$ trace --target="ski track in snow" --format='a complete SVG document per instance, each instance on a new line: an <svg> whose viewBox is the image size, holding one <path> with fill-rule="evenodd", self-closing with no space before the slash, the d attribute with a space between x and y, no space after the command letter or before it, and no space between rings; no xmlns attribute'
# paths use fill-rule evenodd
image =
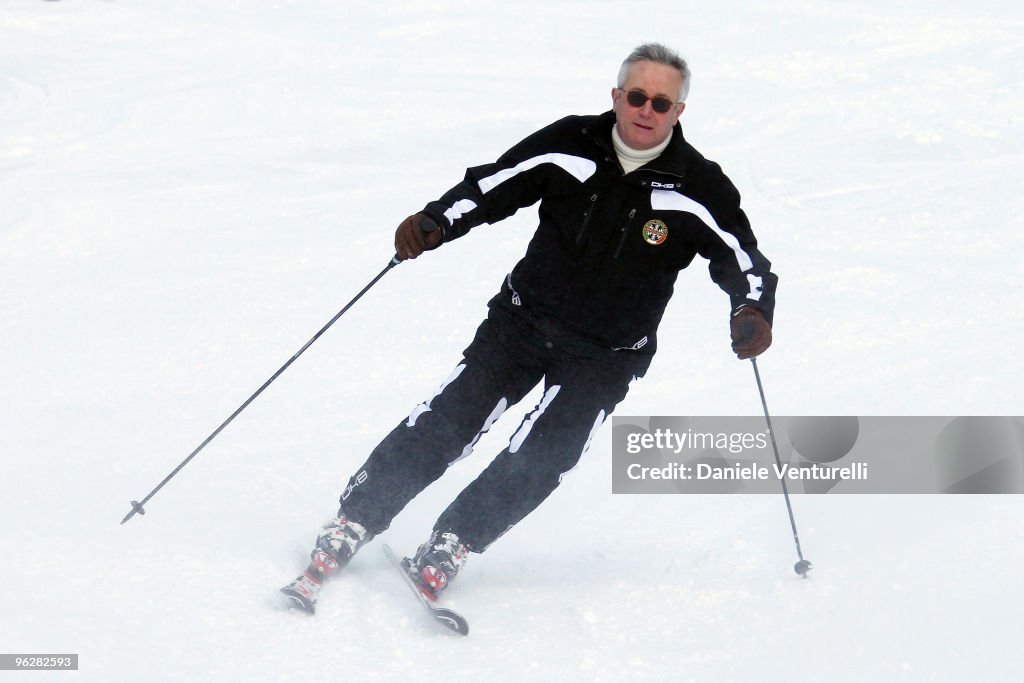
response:
<svg viewBox="0 0 1024 683"><path fill-rule="evenodd" d="M566 114L603 112L620 59L637 43L656 39L678 48L694 68L694 84L683 122L688 139L729 173L781 280L774 346L759 365L776 415L1020 415L1022 309L1011 297L1019 288L1024 208L1021 190L1024 11L1010 2L666 3L394 3L379 7L322 0L188 3L0 0L0 517L0 652L80 653L79 673L0 674L0 679L285 681L390 680L901 681L1019 681L1024 509L1020 496L795 496L793 506L812 577L801 581L780 496L610 496L610 427L553 498L481 556L473 556L446 600L471 621L469 638L451 637L430 624L373 544L324 593L315 618L280 609L276 590L300 571L319 524L333 512L342 483L384 434L444 377L482 318L486 301L525 248L536 216L533 208L392 272L147 506L148 514L119 527L120 518L389 261L396 223L531 131ZM760 414L751 368L728 353L725 300L695 262L662 324L659 357L619 414ZM408 553L425 537L436 515L507 440L536 393L483 437L474 454L409 505L382 540Z"/></svg>

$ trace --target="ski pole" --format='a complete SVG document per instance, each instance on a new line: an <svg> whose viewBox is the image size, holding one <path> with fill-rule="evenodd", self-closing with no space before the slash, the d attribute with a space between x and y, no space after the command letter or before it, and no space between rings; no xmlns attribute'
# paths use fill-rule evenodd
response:
<svg viewBox="0 0 1024 683"><path fill-rule="evenodd" d="M799 560L794 566L794 571L805 579L808 571L812 568L811 563L804 559L799 539L788 489L784 476L780 480L787 508L793 536ZM758 389L770 435L776 461L780 472L782 471L782 465L773 427L766 402L765 396L757 364L756 358L751 358Z"/></svg>
<svg viewBox="0 0 1024 683"><path fill-rule="evenodd" d="M256 391L239 407L141 501L131 501L132 510L121 520L122 526L137 513L141 515L145 514L144 505L203 449L255 399L274 381L372 287L389 271L402 261L396 254L382 271L375 277L307 342Z"/></svg>

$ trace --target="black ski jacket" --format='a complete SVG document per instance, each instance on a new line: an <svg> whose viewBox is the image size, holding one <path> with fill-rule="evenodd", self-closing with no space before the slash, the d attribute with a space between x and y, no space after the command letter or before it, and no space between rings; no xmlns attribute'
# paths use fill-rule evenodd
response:
<svg viewBox="0 0 1024 683"><path fill-rule="evenodd" d="M708 260L711 279L729 295L733 312L745 305L759 309L771 324L777 278L770 270L771 264L759 251L736 189L717 164L706 159L686 142L677 122L669 146L655 160L625 175L612 146L611 132L616 117L610 111L598 116L569 116L534 133L503 154L495 163L469 168L464 180L422 210L442 228L443 243L459 238L475 226L501 220L540 200L539 225L526 253L510 273L491 305L510 307L524 316L558 321L566 330L607 348L653 355L656 348L656 332L679 272L699 254Z"/></svg>

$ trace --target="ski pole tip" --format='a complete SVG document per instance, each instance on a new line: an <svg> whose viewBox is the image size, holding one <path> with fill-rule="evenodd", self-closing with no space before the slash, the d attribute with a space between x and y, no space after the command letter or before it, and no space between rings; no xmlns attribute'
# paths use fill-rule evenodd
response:
<svg viewBox="0 0 1024 683"><path fill-rule="evenodd" d="M794 571L803 578L807 578L807 573L812 569L812 565L809 561L801 559L794 566Z"/></svg>
<svg viewBox="0 0 1024 683"><path fill-rule="evenodd" d="M131 501L132 509L122 520L121 523L123 525L137 513L141 515L145 515L145 511L142 505L137 501Z"/></svg>

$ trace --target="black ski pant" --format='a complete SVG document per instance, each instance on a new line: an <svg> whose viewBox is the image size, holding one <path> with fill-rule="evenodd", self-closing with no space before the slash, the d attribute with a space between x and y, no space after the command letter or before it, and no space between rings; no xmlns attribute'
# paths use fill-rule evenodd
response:
<svg viewBox="0 0 1024 683"><path fill-rule="evenodd" d="M352 476L341 496L341 513L366 527L373 534L381 533L408 502L445 472L448 467L470 454L475 444L509 406L516 404L543 379L544 396L524 419L506 447L475 480L466 487L437 520L434 530L455 533L473 552L480 552L544 501L583 455L596 431L625 396L630 382L645 371L650 359L630 351L614 351L594 345L560 329L555 323L541 324L493 306L487 319L482 323L459 364L433 397L416 407L373 451L364 465Z"/></svg>

